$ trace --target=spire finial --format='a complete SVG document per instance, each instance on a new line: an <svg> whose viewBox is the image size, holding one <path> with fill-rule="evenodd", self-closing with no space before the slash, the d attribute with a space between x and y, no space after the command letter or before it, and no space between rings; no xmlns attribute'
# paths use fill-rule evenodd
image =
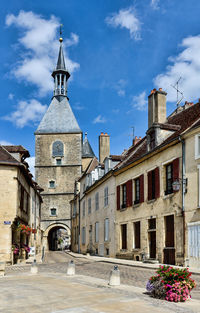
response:
<svg viewBox="0 0 200 313"><path fill-rule="evenodd" d="M62 35L62 30L63 24L61 24L60 27L60 36L59 41L61 44L63 40Z"/></svg>
<svg viewBox="0 0 200 313"><path fill-rule="evenodd" d="M87 132L85 132L85 138L87 138Z"/></svg>

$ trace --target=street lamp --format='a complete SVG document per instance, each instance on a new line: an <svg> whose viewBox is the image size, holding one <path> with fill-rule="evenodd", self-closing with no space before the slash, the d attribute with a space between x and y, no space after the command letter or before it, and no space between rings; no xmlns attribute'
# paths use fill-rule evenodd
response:
<svg viewBox="0 0 200 313"><path fill-rule="evenodd" d="M182 184L184 189L184 193L188 192L187 191L186 186L187 188L187 182L188 182L187 178L182 178L184 179L179 178L181 179L176 179L172 184L173 191L179 191L180 189L181 184Z"/></svg>

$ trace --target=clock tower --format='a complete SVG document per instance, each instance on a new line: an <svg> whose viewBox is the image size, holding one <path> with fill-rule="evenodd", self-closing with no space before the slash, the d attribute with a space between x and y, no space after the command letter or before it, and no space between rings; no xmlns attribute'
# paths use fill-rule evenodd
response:
<svg viewBox="0 0 200 313"><path fill-rule="evenodd" d="M71 232L70 217L70 201L73 197L74 191L74 183L76 178L80 177L81 173L82 151L82 132L73 113L68 101L67 92L67 82L70 76L70 72L66 69L62 43L62 38L59 38L60 46L57 65L52 74L54 81L54 86L53 97L51 102L35 133L35 178L37 182L44 190L41 194L43 201L41 209L41 225L44 232L43 243L46 249L57 250L57 243L56 241L58 229L62 228L66 230L69 237Z"/></svg>

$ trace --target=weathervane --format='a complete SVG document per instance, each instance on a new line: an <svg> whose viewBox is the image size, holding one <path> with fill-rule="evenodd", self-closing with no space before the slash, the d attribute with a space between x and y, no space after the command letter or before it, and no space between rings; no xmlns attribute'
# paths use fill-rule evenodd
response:
<svg viewBox="0 0 200 313"><path fill-rule="evenodd" d="M184 93L180 91L179 88L179 83L182 77L180 77L177 82L176 82L174 86L172 85L171 85L177 92L177 102L176 103L178 109L179 105L183 99L184 98L183 94ZM181 99L179 99L179 94L181 94Z"/></svg>
<svg viewBox="0 0 200 313"><path fill-rule="evenodd" d="M60 39L59 37L60 44L63 40L62 35L62 30L63 24L60 24Z"/></svg>

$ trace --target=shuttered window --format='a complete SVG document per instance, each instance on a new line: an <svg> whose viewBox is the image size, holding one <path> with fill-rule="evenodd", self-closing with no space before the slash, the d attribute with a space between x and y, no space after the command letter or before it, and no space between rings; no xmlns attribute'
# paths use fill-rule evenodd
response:
<svg viewBox="0 0 200 313"><path fill-rule="evenodd" d="M86 232L85 227L82 227L82 244L85 245L86 241Z"/></svg>
<svg viewBox="0 0 200 313"><path fill-rule="evenodd" d="M132 180L129 180L126 184L126 207L128 207L132 206Z"/></svg>
<svg viewBox="0 0 200 313"><path fill-rule="evenodd" d="M125 208L126 207L127 195L127 187L125 183L123 186L122 184L122 208Z"/></svg>
<svg viewBox="0 0 200 313"><path fill-rule="evenodd" d="M157 199L160 195L160 179L159 174L159 170L158 166L155 170L148 172L148 200L150 200Z"/></svg>
<svg viewBox="0 0 200 313"><path fill-rule="evenodd" d="M99 240L99 222L96 222L95 225L95 242L98 242Z"/></svg>
<svg viewBox="0 0 200 313"><path fill-rule="evenodd" d="M144 202L144 175L141 175L141 176L137 178L134 180L135 188L135 197L134 204L136 204Z"/></svg>
<svg viewBox="0 0 200 313"><path fill-rule="evenodd" d="M99 195L98 191L95 195L95 209L98 210L99 208Z"/></svg>
<svg viewBox="0 0 200 313"><path fill-rule="evenodd" d="M104 241L108 241L109 239L109 220L107 217L104 221Z"/></svg>

